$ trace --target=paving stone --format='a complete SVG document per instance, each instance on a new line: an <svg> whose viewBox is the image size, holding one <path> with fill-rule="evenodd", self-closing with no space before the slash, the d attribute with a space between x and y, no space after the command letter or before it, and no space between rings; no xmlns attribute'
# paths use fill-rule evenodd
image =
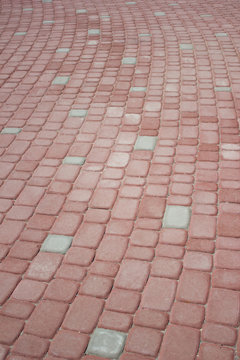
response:
<svg viewBox="0 0 240 360"><path fill-rule="evenodd" d="M153 13L155 14L153 15L158 16L165 16L165 12L158 11Z"/></svg>
<svg viewBox="0 0 240 360"><path fill-rule="evenodd" d="M82 14L87 13L87 10L85 9L77 9L76 12L76 14Z"/></svg>
<svg viewBox="0 0 240 360"><path fill-rule="evenodd" d="M71 50L68 48L59 48L55 51L58 53L63 53L68 52Z"/></svg>
<svg viewBox="0 0 240 360"><path fill-rule="evenodd" d="M79 165L83 165L85 162L86 158L84 157L83 157L68 156L63 159L63 164Z"/></svg>
<svg viewBox="0 0 240 360"><path fill-rule="evenodd" d="M65 254L70 246L71 246L72 240L73 238L70 236L59 235L49 234L43 243L41 247L40 251L45 252L51 252Z"/></svg>
<svg viewBox="0 0 240 360"><path fill-rule="evenodd" d="M157 140L157 137L155 136L138 136L137 140L134 147L134 150L149 150L153 151L155 148Z"/></svg>
<svg viewBox="0 0 240 360"><path fill-rule="evenodd" d="M85 117L87 114L87 110L81 109L72 109L71 111L70 109L69 116L72 117Z"/></svg>
<svg viewBox="0 0 240 360"><path fill-rule="evenodd" d="M53 20L45 20L44 19L43 24L52 24L56 22Z"/></svg>
<svg viewBox="0 0 240 360"><path fill-rule="evenodd" d="M23 11L33 11L33 8L24 8Z"/></svg>
<svg viewBox="0 0 240 360"><path fill-rule="evenodd" d="M133 5L137 3L134 1L129 1L125 3L128 5Z"/></svg>
<svg viewBox="0 0 240 360"><path fill-rule="evenodd" d="M190 207L182 206L167 205L166 208L163 220L163 227L166 228L178 228L187 229L190 221L191 211Z"/></svg>
<svg viewBox="0 0 240 360"><path fill-rule="evenodd" d="M151 37L151 34L147 33L143 33L139 34L139 37Z"/></svg>
<svg viewBox="0 0 240 360"><path fill-rule="evenodd" d="M21 132L23 130L20 128L10 128L12 127L8 128L7 127L5 128L1 131L1 134L17 134Z"/></svg>
<svg viewBox="0 0 240 360"><path fill-rule="evenodd" d="M144 92L148 89L145 87L131 87L130 90L132 92Z"/></svg>
<svg viewBox="0 0 240 360"><path fill-rule="evenodd" d="M212 17L212 15L210 14L202 14L199 16L204 17Z"/></svg>
<svg viewBox="0 0 240 360"><path fill-rule="evenodd" d="M223 91L224 92L231 92L232 91L231 87L215 87L215 89L214 87L215 91L219 92Z"/></svg>
<svg viewBox="0 0 240 360"><path fill-rule="evenodd" d="M13 35L18 36L22 36L27 34L27 32L15 32L15 34Z"/></svg>
<svg viewBox="0 0 240 360"><path fill-rule="evenodd" d="M53 1L51 0L42 0L43 3L51 3Z"/></svg>
<svg viewBox="0 0 240 360"><path fill-rule="evenodd" d="M70 78L69 76L58 76L53 80L52 84L55 85L66 85L68 82Z"/></svg>
<svg viewBox="0 0 240 360"><path fill-rule="evenodd" d="M135 65L137 61L137 58L135 57L124 57L122 60L122 64L129 65Z"/></svg>
<svg viewBox="0 0 240 360"><path fill-rule="evenodd" d="M192 50L193 49L193 45L191 44L180 44L180 49L183 50Z"/></svg>
<svg viewBox="0 0 240 360"><path fill-rule="evenodd" d="M221 32L219 33L215 33L216 37L226 37L229 35L227 33Z"/></svg>
<svg viewBox="0 0 240 360"><path fill-rule="evenodd" d="M88 35L99 35L100 34L100 30L98 29L89 29L88 31Z"/></svg>
<svg viewBox="0 0 240 360"><path fill-rule="evenodd" d="M112 330L97 328L91 337L86 353L89 354L107 358L111 359L115 359L119 357L123 350L125 344L126 338L126 333L119 332Z"/></svg>

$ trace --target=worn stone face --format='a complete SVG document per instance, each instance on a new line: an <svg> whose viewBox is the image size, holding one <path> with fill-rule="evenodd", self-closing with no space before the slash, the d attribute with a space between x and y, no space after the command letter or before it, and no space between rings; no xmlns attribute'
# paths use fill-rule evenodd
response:
<svg viewBox="0 0 240 360"><path fill-rule="evenodd" d="M190 207L182 206L171 206L167 205L166 208L163 220L163 227L166 228L180 228L187 229L189 224L191 214L191 210Z"/></svg>
<svg viewBox="0 0 240 360"><path fill-rule="evenodd" d="M124 333L106 329L97 328L94 332L89 343L86 353L89 354L107 358L111 359L115 359L119 357L123 350L125 344L126 338L126 334Z"/></svg>
<svg viewBox="0 0 240 360"><path fill-rule="evenodd" d="M57 235L51 234L52 235L48 235L41 247L40 251L45 252L51 252L65 254L69 248L72 242L72 237L68 236L61 235Z"/></svg>

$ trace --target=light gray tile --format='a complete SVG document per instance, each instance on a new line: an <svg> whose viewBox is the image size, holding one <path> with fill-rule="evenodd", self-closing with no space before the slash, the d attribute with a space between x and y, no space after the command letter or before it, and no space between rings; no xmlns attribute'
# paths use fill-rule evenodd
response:
<svg viewBox="0 0 240 360"><path fill-rule="evenodd" d="M22 36L27 34L27 32L15 32L15 34L13 35L18 36Z"/></svg>
<svg viewBox="0 0 240 360"><path fill-rule="evenodd" d="M42 0L43 3L51 3L53 1L51 0Z"/></svg>
<svg viewBox="0 0 240 360"><path fill-rule="evenodd" d="M87 110L83 109L72 109L71 111L70 109L69 116L72 117L85 117L87 114Z"/></svg>
<svg viewBox="0 0 240 360"><path fill-rule="evenodd" d="M22 10L28 12L29 10L29 12L33 11L33 8L25 8Z"/></svg>
<svg viewBox="0 0 240 360"><path fill-rule="evenodd" d="M148 89L145 87L131 87L130 90L132 92L144 92Z"/></svg>
<svg viewBox="0 0 240 360"><path fill-rule="evenodd" d="M20 133L22 129L20 128L10 128L12 127L8 128L7 127L5 128L0 132L3 134L16 134Z"/></svg>
<svg viewBox="0 0 240 360"><path fill-rule="evenodd" d="M82 14L87 13L87 10L85 9L77 9L76 12L76 14Z"/></svg>
<svg viewBox="0 0 240 360"><path fill-rule="evenodd" d="M165 12L157 11L153 13L155 14L154 15L158 17L159 16L165 16Z"/></svg>
<svg viewBox="0 0 240 360"><path fill-rule="evenodd" d="M65 254L71 245L72 241L73 238L70 236L61 235L57 235L51 234L53 235L48 235L46 239L44 241L41 247L40 251L45 252L51 252Z"/></svg>
<svg viewBox="0 0 240 360"><path fill-rule="evenodd" d="M215 33L215 36L218 37L226 37L229 35L227 33L223 32L218 32L220 33Z"/></svg>
<svg viewBox="0 0 240 360"><path fill-rule="evenodd" d="M204 18L205 17L212 17L212 15L210 14L201 14L200 16Z"/></svg>
<svg viewBox="0 0 240 360"><path fill-rule="evenodd" d="M122 64L135 65L137 61L136 57L124 57L122 60Z"/></svg>
<svg viewBox="0 0 240 360"><path fill-rule="evenodd" d="M231 87L215 87L215 89L214 87L215 91L219 92L223 91L224 92L231 92Z"/></svg>
<svg viewBox="0 0 240 360"><path fill-rule="evenodd" d="M68 48L59 48L55 51L58 53L66 53L70 51L70 49Z"/></svg>
<svg viewBox="0 0 240 360"><path fill-rule="evenodd" d="M68 82L70 78L69 76L58 76L53 80L52 84L59 85L66 85Z"/></svg>
<svg viewBox="0 0 240 360"><path fill-rule="evenodd" d="M137 140L134 147L135 150L149 150L153 151L155 148L157 140L157 137L153 136L138 136Z"/></svg>
<svg viewBox="0 0 240 360"><path fill-rule="evenodd" d="M88 35L99 35L100 34L100 30L98 29L89 29L88 31Z"/></svg>
<svg viewBox="0 0 240 360"><path fill-rule="evenodd" d="M127 1L126 4L129 5L133 5L137 3L134 1Z"/></svg>
<svg viewBox="0 0 240 360"><path fill-rule="evenodd" d="M92 335L86 352L88 354L95 355L101 357L112 359L118 359L121 354L123 350L125 343L127 334L112 330L97 328Z"/></svg>
<svg viewBox="0 0 240 360"><path fill-rule="evenodd" d="M188 227L191 215L191 207L181 206L168 205L166 208L163 220L163 228L178 228L187 229Z"/></svg>
<svg viewBox="0 0 240 360"><path fill-rule="evenodd" d="M191 44L180 44L180 49L183 50L192 50L193 49L193 45Z"/></svg>
<svg viewBox="0 0 240 360"><path fill-rule="evenodd" d="M54 24L55 21L53 20L45 20L44 19L43 24Z"/></svg>
<svg viewBox="0 0 240 360"><path fill-rule="evenodd" d="M63 159L63 164L79 165L83 165L86 159L85 157L68 156Z"/></svg>
<svg viewBox="0 0 240 360"><path fill-rule="evenodd" d="M151 37L151 34L147 33L143 33L139 34L139 37Z"/></svg>

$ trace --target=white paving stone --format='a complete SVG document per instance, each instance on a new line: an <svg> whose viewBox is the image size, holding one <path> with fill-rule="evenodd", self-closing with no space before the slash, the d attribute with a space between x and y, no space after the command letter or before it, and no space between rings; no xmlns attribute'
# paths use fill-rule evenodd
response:
<svg viewBox="0 0 240 360"><path fill-rule="evenodd" d="M23 36L27 34L27 32L15 32L15 34L13 35L18 36Z"/></svg>
<svg viewBox="0 0 240 360"><path fill-rule="evenodd" d="M148 89L145 87L131 87L130 91L133 92L144 92Z"/></svg>
<svg viewBox="0 0 240 360"><path fill-rule="evenodd" d="M59 48L55 51L58 53L63 53L68 52L71 50L68 48Z"/></svg>
<svg viewBox="0 0 240 360"><path fill-rule="evenodd" d="M72 109L71 111L70 109L69 116L72 117L85 117L87 114L87 110L83 109Z"/></svg>
<svg viewBox="0 0 240 360"><path fill-rule="evenodd" d="M231 92L231 87L215 87L215 89L214 87L215 91L217 91L221 92L222 91L227 92Z"/></svg>
<svg viewBox="0 0 240 360"><path fill-rule="evenodd" d="M228 35L229 34L222 32L217 33L215 34L217 38L218 37L227 37Z"/></svg>
<svg viewBox="0 0 240 360"><path fill-rule="evenodd" d="M122 60L122 64L131 65L137 64L136 63L136 57L124 57Z"/></svg>
<svg viewBox="0 0 240 360"><path fill-rule="evenodd" d="M180 44L180 49L183 50L192 50L193 49L193 45L191 44Z"/></svg>
<svg viewBox="0 0 240 360"><path fill-rule="evenodd" d="M88 32L89 35L99 35L100 34L100 30L98 29L89 29Z"/></svg>
<svg viewBox="0 0 240 360"><path fill-rule="evenodd" d="M87 10L85 9L77 9L76 12L76 14L82 14L87 13Z"/></svg>
<svg viewBox="0 0 240 360"><path fill-rule="evenodd" d="M187 229L188 227L191 215L191 207L181 206L167 205L166 208L163 220L163 228L178 228Z"/></svg>
<svg viewBox="0 0 240 360"><path fill-rule="evenodd" d="M165 16L165 12L159 11L158 11L153 14L156 16Z"/></svg>
<svg viewBox="0 0 240 360"><path fill-rule="evenodd" d="M125 343L127 334L120 332L112 330L97 328L92 335L86 352L88 354L111 359L118 359L121 354L123 350Z"/></svg>
<svg viewBox="0 0 240 360"><path fill-rule="evenodd" d="M157 137L153 136L138 136L137 140L134 147L135 150L149 150L153 151L155 148L157 140Z"/></svg>
<svg viewBox="0 0 240 360"><path fill-rule="evenodd" d="M53 80L52 84L57 85L66 85L68 82L70 78L69 76L58 76Z"/></svg>
<svg viewBox="0 0 240 360"><path fill-rule="evenodd" d="M53 235L48 235L46 239L44 241L41 247L40 251L45 252L51 252L65 254L71 245L73 237L62 235L57 235L51 234Z"/></svg>
<svg viewBox="0 0 240 360"><path fill-rule="evenodd" d="M72 156L68 156L63 159L63 164L79 165L83 165L86 159L85 157L78 157Z"/></svg>
<svg viewBox="0 0 240 360"><path fill-rule="evenodd" d="M20 133L22 129L20 128L6 128L8 127L4 128L1 132L3 134L16 134Z"/></svg>

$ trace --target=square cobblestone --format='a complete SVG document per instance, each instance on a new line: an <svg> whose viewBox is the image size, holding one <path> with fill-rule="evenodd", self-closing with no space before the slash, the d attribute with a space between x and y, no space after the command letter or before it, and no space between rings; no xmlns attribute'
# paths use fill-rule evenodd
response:
<svg viewBox="0 0 240 360"><path fill-rule="evenodd" d="M98 29L89 29L88 31L88 35L99 35L100 34L100 30Z"/></svg>
<svg viewBox="0 0 240 360"><path fill-rule="evenodd" d="M221 32L219 33L215 33L215 36L218 37L226 37L229 35L227 33Z"/></svg>
<svg viewBox="0 0 240 360"><path fill-rule="evenodd" d="M138 136L137 140L134 147L135 150L149 150L153 151L155 148L157 140L157 137L153 136Z"/></svg>
<svg viewBox="0 0 240 360"><path fill-rule="evenodd" d="M43 252L49 252L65 254L71 245L73 237L62 235L48 235L46 239L44 241L41 247L40 251Z"/></svg>
<svg viewBox="0 0 240 360"><path fill-rule="evenodd" d="M136 58L137 57L124 57L122 60L122 64L129 65L135 65L137 61Z"/></svg>
<svg viewBox="0 0 240 360"><path fill-rule="evenodd" d="M22 129L20 128L4 128L1 132L1 134L16 134L20 133Z"/></svg>
<svg viewBox="0 0 240 360"><path fill-rule="evenodd" d="M68 82L70 78L69 76L58 76L53 80L52 84L57 85L66 85Z"/></svg>
<svg viewBox="0 0 240 360"><path fill-rule="evenodd" d="M86 353L88 354L111 359L115 359L119 357L123 350L125 343L127 334L112 330L97 328L91 337Z"/></svg>
<svg viewBox="0 0 240 360"><path fill-rule="evenodd" d="M131 87L130 91L133 92L145 92L147 88L145 87Z"/></svg>
<svg viewBox="0 0 240 360"><path fill-rule="evenodd" d="M153 14L156 16L165 16L165 12L158 11Z"/></svg>
<svg viewBox="0 0 240 360"><path fill-rule="evenodd" d="M85 157L78 157L72 156L68 156L63 159L63 164L79 165L83 165L86 159Z"/></svg>
<svg viewBox="0 0 240 360"><path fill-rule="evenodd" d="M231 92L231 87L215 87L215 89L214 87L215 91L219 92L223 91L224 92Z"/></svg>
<svg viewBox="0 0 240 360"><path fill-rule="evenodd" d="M85 9L77 9L76 12L76 14L82 14L87 13L87 10Z"/></svg>
<svg viewBox="0 0 240 360"><path fill-rule="evenodd" d="M191 44L180 44L180 49L183 50L192 50L193 49L193 45Z"/></svg>
<svg viewBox="0 0 240 360"><path fill-rule="evenodd" d="M27 32L15 32L15 34L13 35L18 36L22 36L27 34Z"/></svg>
<svg viewBox="0 0 240 360"><path fill-rule="evenodd" d="M190 207L182 206L175 206L173 205L169 206L170 205L166 206L165 212L163 220L163 228L178 228L187 229L189 225L191 215L191 211Z"/></svg>
<svg viewBox="0 0 240 360"><path fill-rule="evenodd" d="M69 116L72 117L85 117L87 114L87 110L81 109L72 109L71 111L70 109Z"/></svg>

